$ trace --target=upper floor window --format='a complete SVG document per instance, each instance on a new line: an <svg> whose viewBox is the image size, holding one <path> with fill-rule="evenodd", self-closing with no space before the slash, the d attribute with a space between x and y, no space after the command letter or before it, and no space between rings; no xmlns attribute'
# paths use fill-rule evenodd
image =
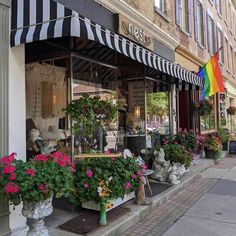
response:
<svg viewBox="0 0 236 236"><path fill-rule="evenodd" d="M155 6L157 9L158 10L165 14L166 14L166 9L165 0L155 0Z"/></svg>
<svg viewBox="0 0 236 236"><path fill-rule="evenodd" d="M207 24L208 28L207 26L208 38L208 51L212 56L214 52L214 22L211 16L209 15L208 14L207 20Z"/></svg>
<svg viewBox="0 0 236 236"><path fill-rule="evenodd" d="M227 70L231 69L229 67L230 63L229 58L229 49L228 40L229 39L225 38L225 48L224 46L225 50L225 57L227 61Z"/></svg>
<svg viewBox="0 0 236 236"><path fill-rule="evenodd" d="M224 63L224 55L223 40L223 34L220 28L218 26L217 28L217 50L219 50L222 46L222 48L219 52L219 59L220 63Z"/></svg>
<svg viewBox="0 0 236 236"><path fill-rule="evenodd" d="M190 34L192 33L192 0L176 0L176 22L184 32L186 32Z"/></svg>
<svg viewBox="0 0 236 236"><path fill-rule="evenodd" d="M216 5L217 11L220 16L222 16L222 1L220 0L216 0Z"/></svg>
<svg viewBox="0 0 236 236"><path fill-rule="evenodd" d="M203 7L200 1L198 0L194 3L198 5L194 6L195 17L194 15L195 23L195 36L196 40L199 44L203 46L205 45L204 34L205 25L203 24L205 23L204 20L205 15L203 11Z"/></svg>

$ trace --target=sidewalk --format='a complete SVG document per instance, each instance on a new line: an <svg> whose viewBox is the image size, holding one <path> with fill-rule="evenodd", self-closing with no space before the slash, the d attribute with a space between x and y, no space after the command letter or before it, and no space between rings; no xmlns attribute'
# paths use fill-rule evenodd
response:
<svg viewBox="0 0 236 236"><path fill-rule="evenodd" d="M213 165L214 162L212 160L202 159L196 160L196 164L191 166L190 171L185 174L182 178L180 185L173 186L168 189L160 194L152 198L153 202L152 206L139 206L135 205L133 201L126 203L125 206L129 208L130 212L107 225L92 233L88 234L90 236L105 236L132 235L146 235L141 233L143 230L144 218L146 223L145 225L147 229L151 227L151 228L155 228L157 225L157 219L159 219L160 223L164 221L164 218L168 220L164 228L163 224L159 226L162 227L162 231L158 229L160 232L164 232L163 229L167 230L173 222L177 221L187 210L196 200L200 198L199 192L205 192L216 182L211 180L205 180L198 174ZM50 230L50 236L73 236L78 235L61 230L57 228L53 228L55 229ZM179 197L185 201L174 200L178 195ZM191 197L193 201L186 201ZM153 224L148 227L149 222ZM139 231L138 233L135 231L133 231L137 229ZM179 209L183 206L182 210ZM185 196L189 196L186 199ZM171 204L168 203L171 201ZM136 232L135 234L131 233ZM141 223L137 222L141 221ZM131 226L136 225L133 227ZM124 234L122 233L127 232Z"/></svg>
<svg viewBox="0 0 236 236"><path fill-rule="evenodd" d="M205 159L198 167L194 166L191 168L201 173L201 177L187 187L178 192L175 196L171 198L164 204L155 209L151 214L132 227L122 235L125 236L143 235L152 236L157 236L161 235L166 236L216 236L234 236L236 231L236 207L235 203L236 199L236 158L224 158L220 163L215 165L212 162L210 168L205 168L203 163L210 161Z"/></svg>

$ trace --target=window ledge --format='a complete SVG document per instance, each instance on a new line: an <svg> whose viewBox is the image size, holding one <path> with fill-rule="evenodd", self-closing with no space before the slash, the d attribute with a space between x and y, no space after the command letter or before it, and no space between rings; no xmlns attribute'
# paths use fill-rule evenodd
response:
<svg viewBox="0 0 236 236"><path fill-rule="evenodd" d="M228 23L226 19L224 19L224 21L226 25L227 27L228 25Z"/></svg>
<svg viewBox="0 0 236 236"><path fill-rule="evenodd" d="M169 22L170 24L171 20L166 14L156 7L155 8L155 12L161 16L168 24Z"/></svg>
<svg viewBox="0 0 236 236"><path fill-rule="evenodd" d="M219 60L219 64L223 67L224 63L220 61Z"/></svg>
<svg viewBox="0 0 236 236"><path fill-rule="evenodd" d="M222 18L222 14L221 13L217 11L218 16L221 18Z"/></svg>
<svg viewBox="0 0 236 236"><path fill-rule="evenodd" d="M201 131L201 134L206 134L204 135L211 133L217 132L217 130L215 129L211 129L209 130L205 130Z"/></svg>
<svg viewBox="0 0 236 236"><path fill-rule="evenodd" d="M229 29L230 32L233 37L233 33L232 29Z"/></svg>
<svg viewBox="0 0 236 236"><path fill-rule="evenodd" d="M189 37L190 35L187 31L180 26L180 31L184 33L185 35Z"/></svg>
<svg viewBox="0 0 236 236"><path fill-rule="evenodd" d="M198 47L202 49L203 50L205 50L205 46L199 43L198 42Z"/></svg>
<svg viewBox="0 0 236 236"><path fill-rule="evenodd" d="M230 74L231 74L231 70L229 69L225 70Z"/></svg>

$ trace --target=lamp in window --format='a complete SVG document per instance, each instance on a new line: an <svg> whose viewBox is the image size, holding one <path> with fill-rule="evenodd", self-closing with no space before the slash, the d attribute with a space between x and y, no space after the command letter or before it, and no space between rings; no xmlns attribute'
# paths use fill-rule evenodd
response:
<svg viewBox="0 0 236 236"><path fill-rule="evenodd" d="M134 109L134 116L136 120L139 120L141 115L141 111L140 106L135 106Z"/></svg>

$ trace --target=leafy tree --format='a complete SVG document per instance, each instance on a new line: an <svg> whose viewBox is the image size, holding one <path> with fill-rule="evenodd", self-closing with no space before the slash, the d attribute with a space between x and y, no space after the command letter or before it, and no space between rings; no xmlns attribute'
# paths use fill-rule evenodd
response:
<svg viewBox="0 0 236 236"><path fill-rule="evenodd" d="M159 92L157 93L152 93L147 95L147 111L150 117L152 117L156 116L160 117L160 121L162 122L163 121L163 117L168 116L169 111L168 108L168 94L164 92Z"/></svg>

